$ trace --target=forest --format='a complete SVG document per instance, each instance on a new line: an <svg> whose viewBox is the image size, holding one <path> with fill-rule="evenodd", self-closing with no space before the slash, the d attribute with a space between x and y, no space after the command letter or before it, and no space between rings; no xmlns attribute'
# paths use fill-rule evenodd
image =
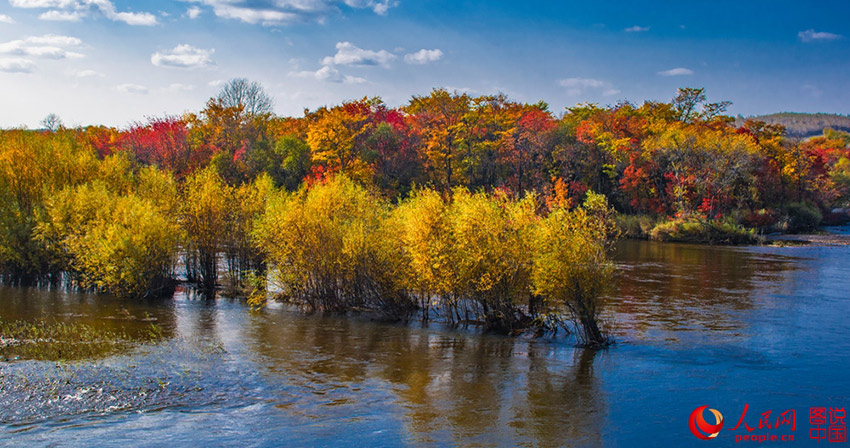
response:
<svg viewBox="0 0 850 448"><path fill-rule="evenodd" d="M579 340L591 345L608 342L599 322L603 297L612 280L613 268L606 251L618 235L659 240L716 243L752 243L763 233L804 231L843 220L850 195L850 133L832 130L805 140L788 136L783 126L750 119L740 124L725 114L729 102L708 102L704 89L681 88L670 102L621 103L607 107L583 103L556 115L544 101L526 105L501 95L477 96L437 89L393 109L378 98L365 98L305 112L303 117L276 117L272 100L259 83L234 78L196 114L147 118L124 129L99 126L67 129L56 115L47 116L40 130L12 129L0 131L0 272L6 282L21 284L65 283L131 298L170 294L179 279L209 292L220 288L259 307L271 298L322 311L372 310L391 320L438 319L454 323L478 323L490 330L509 333L573 328Z"/></svg>

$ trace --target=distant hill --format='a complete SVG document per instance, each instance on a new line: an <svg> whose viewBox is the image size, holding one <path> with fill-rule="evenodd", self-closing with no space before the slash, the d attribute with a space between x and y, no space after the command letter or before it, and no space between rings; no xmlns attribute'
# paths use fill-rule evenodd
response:
<svg viewBox="0 0 850 448"><path fill-rule="evenodd" d="M788 137L799 137L803 138L822 134L825 128L850 132L850 116L836 114L814 113L798 113L784 112L772 114L750 117L742 117L740 116L736 118L736 125L742 125L747 118L763 121L768 124L780 124L785 126Z"/></svg>

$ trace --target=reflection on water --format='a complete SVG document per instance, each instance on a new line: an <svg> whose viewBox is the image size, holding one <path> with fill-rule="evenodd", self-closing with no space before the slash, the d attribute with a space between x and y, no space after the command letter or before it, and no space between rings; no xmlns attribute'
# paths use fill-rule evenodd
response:
<svg viewBox="0 0 850 448"><path fill-rule="evenodd" d="M125 446L143 440L152 445L393 446L401 445L554 446L699 446L687 428L687 415L698 405L710 404L733 420L748 403L752 413L795 408L802 417L808 406L850 406L850 390L845 373L850 365L850 328L845 321L850 307L850 252L845 248L726 248L623 241L617 248L618 292L611 297L607 316L617 322L618 345L606 351L577 350L563 340L511 338L481 334L473 330L381 324L362 319L300 314L278 307L252 314L239 300L212 300L181 291L169 302L121 302L102 296L24 289L0 289L0 321L48 319L141 335L152 318L163 328L163 342L134 344L111 356L70 362L26 360L0 364L0 444ZM798 439L806 439L807 429L803 417L798 422Z"/></svg>
<svg viewBox="0 0 850 448"><path fill-rule="evenodd" d="M614 317L620 337L628 339L647 337L652 330L663 330L665 337L675 337L676 332L692 330L707 330L737 335L746 330L747 312L760 305L761 300L782 288L784 284L800 267L798 258L774 254L766 255L747 248L674 244L627 240L618 243L615 254L618 270L616 292L609 301L608 317Z"/></svg>
<svg viewBox="0 0 850 448"><path fill-rule="evenodd" d="M253 320L249 335L255 342L260 365L264 366L271 381L288 387L277 399L279 407L291 413L317 418L334 416L367 417L371 410L364 407L363 398L376 381L390 395L389 400L397 405L406 440L414 443L467 444L508 440L516 436L550 445L561 443L565 438L586 443L599 442L601 435L599 421L589 418L603 414L604 402L593 374L594 351L568 348L541 341L533 341L459 333L445 333L336 318L299 319L287 314L273 314Z"/></svg>

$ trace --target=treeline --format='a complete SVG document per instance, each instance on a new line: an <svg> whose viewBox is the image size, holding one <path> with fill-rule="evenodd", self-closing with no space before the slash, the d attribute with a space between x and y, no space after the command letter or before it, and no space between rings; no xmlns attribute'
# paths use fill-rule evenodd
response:
<svg viewBox="0 0 850 448"><path fill-rule="evenodd" d="M826 129L830 129L838 131L850 132L850 116L837 114L815 113L800 113L784 112L778 113L751 117L750 120L761 121L773 125L780 125L784 127L788 136L798 138L803 138L822 135ZM736 120L736 125L743 125L747 119L739 116Z"/></svg>
<svg viewBox="0 0 850 448"><path fill-rule="evenodd" d="M132 297L168 292L180 276L210 291L222 285L243 289L261 303L266 289L279 290L281 297L314 309L336 311L369 308L395 318L439 316L450 321L482 321L490 328L508 331L535 325L545 327L565 316L576 322L582 338L597 343L604 339L595 322L601 306L599 298L611 271L603 250L613 231L611 208L619 212L619 225L628 235L672 239L747 242L756 230L792 230L817 225L832 207L846 205L850 183L850 136L838 131L802 142L786 138L782 127L751 120L738 128L724 112L729 103L708 103L702 89L681 89L671 103L618 104L614 106L578 105L557 118L544 102L523 105L501 95L476 97L437 89L396 109L369 98L308 112L298 119L271 114L272 101L257 83L233 79L200 112L178 117L151 118L122 130L108 127L64 128L56 116L46 118L44 131L16 129L0 131L0 272L9 281L27 283L67 279L78 285ZM279 288L267 288L266 279L273 279Z"/></svg>

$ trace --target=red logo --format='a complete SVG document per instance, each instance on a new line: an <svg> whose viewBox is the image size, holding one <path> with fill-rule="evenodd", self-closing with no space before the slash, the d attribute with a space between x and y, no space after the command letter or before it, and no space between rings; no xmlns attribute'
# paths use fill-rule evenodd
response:
<svg viewBox="0 0 850 448"><path fill-rule="evenodd" d="M708 409L714 416L716 423L714 424L709 424L704 418L703 413L709 406L700 406L691 413L689 419L689 426L692 433L698 438L704 440L708 440L717 437L724 423L722 414L715 409Z"/></svg>

